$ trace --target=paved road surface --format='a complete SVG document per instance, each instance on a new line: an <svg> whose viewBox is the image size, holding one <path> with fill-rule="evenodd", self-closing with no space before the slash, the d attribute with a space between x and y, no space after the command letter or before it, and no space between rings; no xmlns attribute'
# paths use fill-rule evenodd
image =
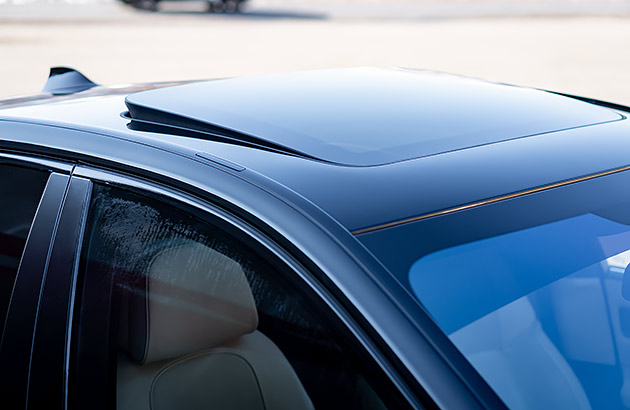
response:
<svg viewBox="0 0 630 410"><path fill-rule="evenodd" d="M332 4L319 0L252 0L249 11L240 16L202 14L203 3L165 3L161 13L139 13L110 0L38 0L0 0L0 97L37 92L44 83L49 66L68 65L80 69L95 81L107 84L244 75L306 69L363 65L396 66L433 69L494 80L580 94L630 104L630 15L627 1L579 1L559 0L548 2L525 0L516 3L505 0L490 2L467 0L435 2L427 0L375 0L367 1L347 0ZM546 12L531 12L535 7L546 8Z"/></svg>

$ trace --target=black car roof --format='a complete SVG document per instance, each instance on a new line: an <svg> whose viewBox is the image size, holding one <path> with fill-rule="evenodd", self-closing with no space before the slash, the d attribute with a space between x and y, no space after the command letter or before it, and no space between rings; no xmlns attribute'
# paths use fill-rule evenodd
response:
<svg viewBox="0 0 630 410"><path fill-rule="evenodd" d="M268 140L272 143L291 143L288 152L268 146L257 146L249 141L240 141L237 134L224 135L220 129L187 129L188 124L159 124L154 128L137 129L125 111L125 94L79 98L54 103L0 110L0 123L25 122L89 131L91 136L71 138L66 142L45 142L61 149L93 156L98 155L123 162L133 155L134 161L158 170L164 166L149 153L156 148L193 159L208 158L241 178L249 178L255 174L273 182L268 189L283 186L326 212L356 234L459 206L558 183L627 167L630 156L630 125L623 110L607 108L548 93L521 89L462 79L482 97L485 89L500 90L485 97L485 115L463 117L471 124L450 124L459 120L450 112L440 116L440 122L432 118L432 128L443 122L444 127L467 129L473 142L466 140L446 152L425 154L414 151L407 156L423 158L393 162L386 165L348 166L313 158L324 154L309 149L303 156L299 140ZM505 106L512 96L531 95L538 101L545 100L544 109L557 112L544 117L544 132L524 138L511 137L531 132L514 132L505 137L498 133L489 141L479 145L479 129L490 129L496 116L490 109L494 106L502 108L494 113L511 113ZM528 130L536 129L539 110L518 111L497 119L505 127L515 115L526 119ZM121 152L116 143L106 144L101 140L113 138L136 142L137 153ZM444 86L451 83L450 98L456 99L459 80L450 76L437 75ZM339 105L337 109L347 113L347 118L357 118L356 107ZM147 99L151 92L127 96L127 102ZM295 96L296 107L313 107L299 103L310 98L302 93ZM170 88L169 93L181 90L183 96L188 95L187 85ZM10 132L0 132L0 138L6 141L12 138ZM329 101L335 100L334 89L328 89ZM388 124L386 115L373 121ZM158 98L155 108L166 109ZM188 178L193 181L200 176L191 173ZM278 121L283 117L280 111L274 118ZM431 88L431 93L439 93L439 89ZM325 121L325 115L319 115L318 120ZM335 77L334 70L325 75ZM271 112L273 107L267 107L264 112Z"/></svg>

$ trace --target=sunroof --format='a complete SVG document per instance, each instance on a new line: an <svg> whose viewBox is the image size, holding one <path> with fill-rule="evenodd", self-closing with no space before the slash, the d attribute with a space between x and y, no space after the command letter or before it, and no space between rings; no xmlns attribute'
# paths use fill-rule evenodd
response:
<svg viewBox="0 0 630 410"><path fill-rule="evenodd" d="M230 132L232 137L259 142L334 163L358 166L381 165L516 138L617 120L624 118L611 110L547 92L498 84L432 72L370 68L314 71L210 81L141 92L128 96L126 101L132 118L182 126L187 124L206 125L209 129Z"/></svg>

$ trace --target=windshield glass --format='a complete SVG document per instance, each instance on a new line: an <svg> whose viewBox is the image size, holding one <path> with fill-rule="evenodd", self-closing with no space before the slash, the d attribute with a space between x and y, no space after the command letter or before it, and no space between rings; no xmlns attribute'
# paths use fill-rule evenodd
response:
<svg viewBox="0 0 630 410"><path fill-rule="evenodd" d="M623 275L630 260L630 227L593 214L581 216L466 244L436 252L418 260L410 269L409 278L412 289L454 343L511 408L590 408L589 391L596 408L616 408L630 405L630 390L622 391L623 382L630 374L630 276Z"/></svg>
<svg viewBox="0 0 630 410"><path fill-rule="evenodd" d="M622 188L628 184L628 175L617 175L574 185L407 225L361 238L374 251L377 243L390 250L397 245L401 251L389 266L409 288L453 343L510 408L568 408L577 409L630 407L630 272L630 212L630 197Z"/></svg>

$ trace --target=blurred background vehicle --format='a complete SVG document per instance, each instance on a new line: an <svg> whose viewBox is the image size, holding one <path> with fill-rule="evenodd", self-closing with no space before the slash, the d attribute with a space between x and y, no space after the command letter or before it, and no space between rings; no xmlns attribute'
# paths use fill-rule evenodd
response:
<svg viewBox="0 0 630 410"><path fill-rule="evenodd" d="M242 5L247 0L207 0L206 3L208 12L225 12L227 13L240 12ZM165 0L119 0L122 2L141 10L154 11L158 11L158 3ZM166 0L169 1L175 1L173 0Z"/></svg>
<svg viewBox="0 0 630 410"><path fill-rule="evenodd" d="M39 92L50 66L71 66L89 73L94 80L105 85L112 84L241 76L302 70L359 66L374 66L419 68L446 72L495 81L582 95L630 105L630 82L626 80L630 65L630 22L630 0L248 0L241 13L209 13L205 1L160 1L157 6L159 12L149 13L124 4L118 0L0 0L0 98Z"/></svg>

